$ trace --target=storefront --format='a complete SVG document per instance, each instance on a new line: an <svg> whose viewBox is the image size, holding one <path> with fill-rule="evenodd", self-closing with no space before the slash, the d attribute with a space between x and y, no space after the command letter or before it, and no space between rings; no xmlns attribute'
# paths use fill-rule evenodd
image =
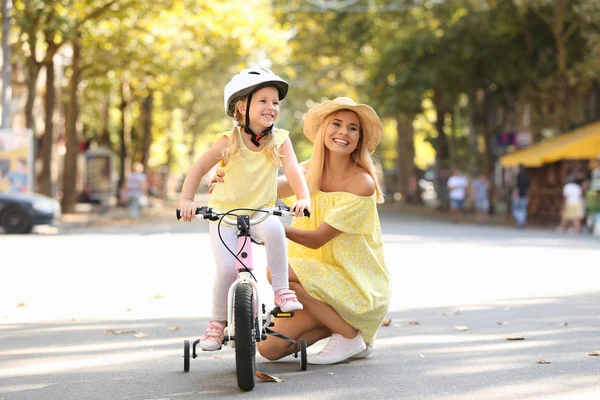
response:
<svg viewBox="0 0 600 400"><path fill-rule="evenodd" d="M530 216L545 219L559 219L562 203L562 189L569 175L574 174L580 174L582 180L589 180L591 176L591 161L600 159L600 122L596 122L536 144L528 148L510 153L500 158L501 165L505 168L515 168L521 165L527 168L530 179L530 187L528 211Z"/></svg>

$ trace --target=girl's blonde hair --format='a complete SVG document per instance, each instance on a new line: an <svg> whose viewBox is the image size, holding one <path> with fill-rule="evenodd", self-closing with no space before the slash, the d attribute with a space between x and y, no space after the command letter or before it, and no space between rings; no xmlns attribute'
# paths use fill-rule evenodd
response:
<svg viewBox="0 0 600 400"><path fill-rule="evenodd" d="M338 112L343 110L338 110L325 117L319 126L314 141L312 155L310 159L304 163L308 166L308 170L306 174L306 179L309 190L312 195L320 190L326 148L324 143L326 130L331 123ZM380 165L372 156L367 147L363 145L363 127L361 120L360 133L360 138L356 148L350 156L356 165L366 170L372 178L375 184L376 196L377 203L383 203L384 197L380 184L382 173Z"/></svg>
<svg viewBox="0 0 600 400"><path fill-rule="evenodd" d="M233 128L232 133L229 137L229 142L227 147L222 154L222 162L225 164L230 161L234 160L239 156L240 148L242 145L242 137L245 120L245 116L241 113L239 111L238 107L239 103L245 101L245 99L241 99L236 102L234 112L234 118L237 123L237 125ZM262 139L260 144L264 146L264 154L269 161L276 165L280 165L283 156L279 151L279 147L273 134L270 134Z"/></svg>

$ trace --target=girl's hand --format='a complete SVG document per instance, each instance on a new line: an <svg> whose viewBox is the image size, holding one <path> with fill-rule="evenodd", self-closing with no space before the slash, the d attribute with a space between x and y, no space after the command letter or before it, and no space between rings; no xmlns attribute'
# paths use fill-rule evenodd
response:
<svg viewBox="0 0 600 400"><path fill-rule="evenodd" d="M304 215L304 209L311 213L310 203L310 199L308 198L301 198L296 201L290 208L291 211L295 213L295 216L300 217Z"/></svg>
<svg viewBox="0 0 600 400"><path fill-rule="evenodd" d="M186 199L182 199L181 201L180 199L180 213L181 217L184 222L189 222L193 219L195 218L196 207L197 208L198 207L194 201Z"/></svg>

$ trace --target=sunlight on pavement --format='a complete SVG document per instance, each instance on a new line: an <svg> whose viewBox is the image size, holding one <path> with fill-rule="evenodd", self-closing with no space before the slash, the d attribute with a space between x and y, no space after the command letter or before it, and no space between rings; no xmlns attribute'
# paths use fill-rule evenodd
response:
<svg viewBox="0 0 600 400"><path fill-rule="evenodd" d="M83 345L55 346L39 346L35 348L23 348L16 350L0 350L0 356L42 355L73 354L82 354L115 350L149 348L160 346L168 346L175 345L179 346L182 342L181 338L149 340L139 340L132 337L130 341L121 341L117 343L87 343Z"/></svg>
<svg viewBox="0 0 600 400"><path fill-rule="evenodd" d="M30 358L25 361L27 365L23 365L23 360L16 360L3 363L3 367L0 371L0 378L29 376L50 374L65 373L86 369L99 368L114 365L118 365L135 364L141 362L145 362L170 357L176 357L180 352L177 350L172 349L170 350L163 350L140 352L141 351L121 352L114 354L99 355L86 357L85 359L76 356L70 357L50 357Z"/></svg>

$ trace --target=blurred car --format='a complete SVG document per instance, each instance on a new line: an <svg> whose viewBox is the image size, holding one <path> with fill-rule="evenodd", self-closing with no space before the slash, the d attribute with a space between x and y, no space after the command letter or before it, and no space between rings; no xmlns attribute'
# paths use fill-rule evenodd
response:
<svg viewBox="0 0 600 400"><path fill-rule="evenodd" d="M61 208L59 203L55 199L41 194L33 193L0 193L0 226L5 233L14 234L19 234L30 233L35 225L54 225L60 217L61 213Z"/></svg>

